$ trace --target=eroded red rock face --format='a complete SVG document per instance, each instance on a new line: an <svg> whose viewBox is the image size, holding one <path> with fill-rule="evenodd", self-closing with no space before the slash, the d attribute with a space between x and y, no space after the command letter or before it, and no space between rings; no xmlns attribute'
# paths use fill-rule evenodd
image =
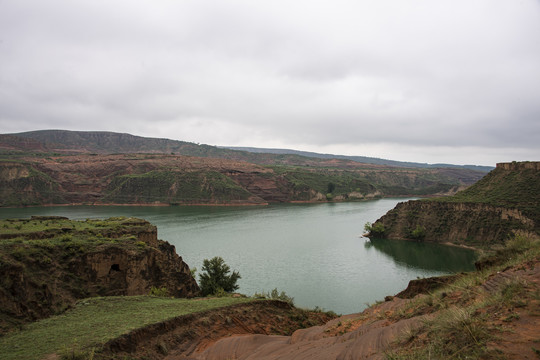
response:
<svg viewBox="0 0 540 360"><path fill-rule="evenodd" d="M157 238L157 228L144 220L127 220L120 226L109 228L88 230L96 240L88 240L83 244L77 240L79 236L86 236L73 228L57 229L24 234L27 239L39 240L34 247L23 246L2 248L2 257L0 293L0 332L5 331L16 324L43 318L62 311L74 304L79 299L95 296L128 295L146 295L154 288L166 288L172 297L193 297L199 295L199 287L190 272L189 267L176 252L174 246ZM48 241L59 236L65 236L70 241Z"/></svg>

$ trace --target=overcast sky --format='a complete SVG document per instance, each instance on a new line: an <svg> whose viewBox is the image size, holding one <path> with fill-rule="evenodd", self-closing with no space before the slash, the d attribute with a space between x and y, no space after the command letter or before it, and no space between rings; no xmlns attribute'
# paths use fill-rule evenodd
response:
<svg viewBox="0 0 540 360"><path fill-rule="evenodd" d="M42 129L101 130L219 145L289 148L328 153L370 156L415 162L493 165L497 162L517 160L540 160L540 0L353 0L311 1L138 0L0 0L0 134Z"/></svg>

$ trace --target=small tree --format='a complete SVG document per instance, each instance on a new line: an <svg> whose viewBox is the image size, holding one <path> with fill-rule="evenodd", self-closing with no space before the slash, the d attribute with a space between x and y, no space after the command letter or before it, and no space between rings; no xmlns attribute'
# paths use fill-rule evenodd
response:
<svg viewBox="0 0 540 360"><path fill-rule="evenodd" d="M415 229L413 230L412 231L410 236L414 239L419 240L423 240L425 237L426 236L425 229L423 226L417 225Z"/></svg>
<svg viewBox="0 0 540 360"><path fill-rule="evenodd" d="M239 287L236 283L241 277L237 271L233 271L229 276L230 268L221 257L215 257L209 260L204 259L201 273L199 275L199 284L203 296L206 296L216 294L221 290L230 293L238 289Z"/></svg>
<svg viewBox="0 0 540 360"><path fill-rule="evenodd" d="M381 223L372 224L368 221L364 226L364 230L367 231L369 237L370 236L377 237L381 237L385 235L385 228L383 224Z"/></svg>
<svg viewBox="0 0 540 360"><path fill-rule="evenodd" d="M332 194L334 192L335 188L336 187L334 183L330 182L329 182L327 186L327 193Z"/></svg>

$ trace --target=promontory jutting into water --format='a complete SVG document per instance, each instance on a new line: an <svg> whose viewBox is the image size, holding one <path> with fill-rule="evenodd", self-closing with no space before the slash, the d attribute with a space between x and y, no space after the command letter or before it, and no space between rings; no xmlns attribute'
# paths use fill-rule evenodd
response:
<svg viewBox="0 0 540 360"><path fill-rule="evenodd" d="M249 295L263 291L270 291L275 288L294 297L296 306L322 308L344 314L358 312L366 307L366 303L370 303L403 290L411 279L472 270L475 254L470 250L433 244L395 241L380 239L371 241L361 237L365 222L373 222L404 199L383 199L364 202L274 205L261 207L51 207L8 209L0 209L0 218L28 217L32 215L62 215L73 219L102 218L117 216L129 216L143 218L158 226L158 237L175 245L177 252L191 268L201 268L203 259L221 255L232 269L240 271L239 292Z"/></svg>

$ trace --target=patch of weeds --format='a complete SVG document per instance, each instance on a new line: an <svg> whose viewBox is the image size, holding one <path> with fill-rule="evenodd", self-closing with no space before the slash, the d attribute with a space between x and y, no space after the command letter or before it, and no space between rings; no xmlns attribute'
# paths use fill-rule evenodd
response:
<svg viewBox="0 0 540 360"><path fill-rule="evenodd" d="M513 308L518 307L523 307L527 305L526 299L524 300L526 294L526 290L527 282L521 279L515 278L506 281L500 288L498 292L490 299L489 298L488 303L492 304L499 308L505 306Z"/></svg>
<svg viewBox="0 0 540 360"><path fill-rule="evenodd" d="M502 320L502 321L507 322L511 322L511 321L520 319L520 315L517 313L512 313Z"/></svg>
<svg viewBox="0 0 540 360"><path fill-rule="evenodd" d="M512 252L518 254L522 253L527 250L530 249L533 241L530 237L520 234L516 234L515 236L506 242L505 246L507 251Z"/></svg>
<svg viewBox="0 0 540 360"><path fill-rule="evenodd" d="M487 348L486 343L492 339L485 317L481 315L472 306L468 308L453 307L443 311L436 318L424 321L421 327L413 329L406 329L398 338L393 350L386 353L386 358L394 360L419 359L463 359L496 358L495 354ZM426 334L427 338L420 340L425 337L421 334Z"/></svg>
<svg viewBox="0 0 540 360"><path fill-rule="evenodd" d="M163 297L170 297L170 294L167 288L165 287L158 288L156 287L152 287L149 293L150 296Z"/></svg>
<svg viewBox="0 0 540 360"><path fill-rule="evenodd" d="M177 340L181 341L182 340L185 338L192 339L196 338L197 334L196 331L190 328L189 328L181 333L177 339Z"/></svg>
<svg viewBox="0 0 540 360"><path fill-rule="evenodd" d="M60 354L60 359L63 360L92 360L94 359L95 349L93 348L89 350L84 350L76 348L71 348L73 349L69 349L63 350Z"/></svg>
<svg viewBox="0 0 540 360"><path fill-rule="evenodd" d="M223 288L219 287L213 295L214 296L219 298L226 297L230 296L230 294L226 292Z"/></svg>
<svg viewBox="0 0 540 360"><path fill-rule="evenodd" d="M412 342L422 333L424 329L422 325L421 327L408 327L402 331L398 337L397 341L400 345L404 345L408 344Z"/></svg>
<svg viewBox="0 0 540 360"><path fill-rule="evenodd" d="M435 353L445 356L460 354L461 357L468 356L479 356L486 351L485 343L491 338L484 319L473 313L472 309L454 307L445 311L439 316L431 322L430 336L433 340Z"/></svg>
<svg viewBox="0 0 540 360"><path fill-rule="evenodd" d="M320 306L314 306L316 307L310 310L309 311L317 313L323 313L333 318L340 316L341 315L336 314L335 312L331 310L327 311L323 308L318 307Z"/></svg>
<svg viewBox="0 0 540 360"><path fill-rule="evenodd" d="M27 251L24 246L17 246L19 247L15 247L12 251L11 254L13 257L14 258L19 261L23 261L26 257L28 252Z"/></svg>
<svg viewBox="0 0 540 360"><path fill-rule="evenodd" d="M138 248L142 249L146 248L147 244L145 242L141 241L137 241L135 244Z"/></svg>
<svg viewBox="0 0 540 360"><path fill-rule="evenodd" d="M201 324L203 324L205 326L210 326L212 324L212 320L211 319L207 317L204 317L200 319Z"/></svg>
<svg viewBox="0 0 540 360"><path fill-rule="evenodd" d="M167 346L163 341L159 341L157 344L157 349L160 354L164 355L168 355L169 351L168 347Z"/></svg>
<svg viewBox="0 0 540 360"><path fill-rule="evenodd" d="M71 242L73 240L73 236L70 234L67 234L63 235L59 237L58 236L58 241L63 242Z"/></svg>
<svg viewBox="0 0 540 360"><path fill-rule="evenodd" d="M253 297L261 299L265 299L280 300L289 303L290 305L294 305L294 298L289 296L283 291L281 293L275 288L270 292L254 293Z"/></svg>

